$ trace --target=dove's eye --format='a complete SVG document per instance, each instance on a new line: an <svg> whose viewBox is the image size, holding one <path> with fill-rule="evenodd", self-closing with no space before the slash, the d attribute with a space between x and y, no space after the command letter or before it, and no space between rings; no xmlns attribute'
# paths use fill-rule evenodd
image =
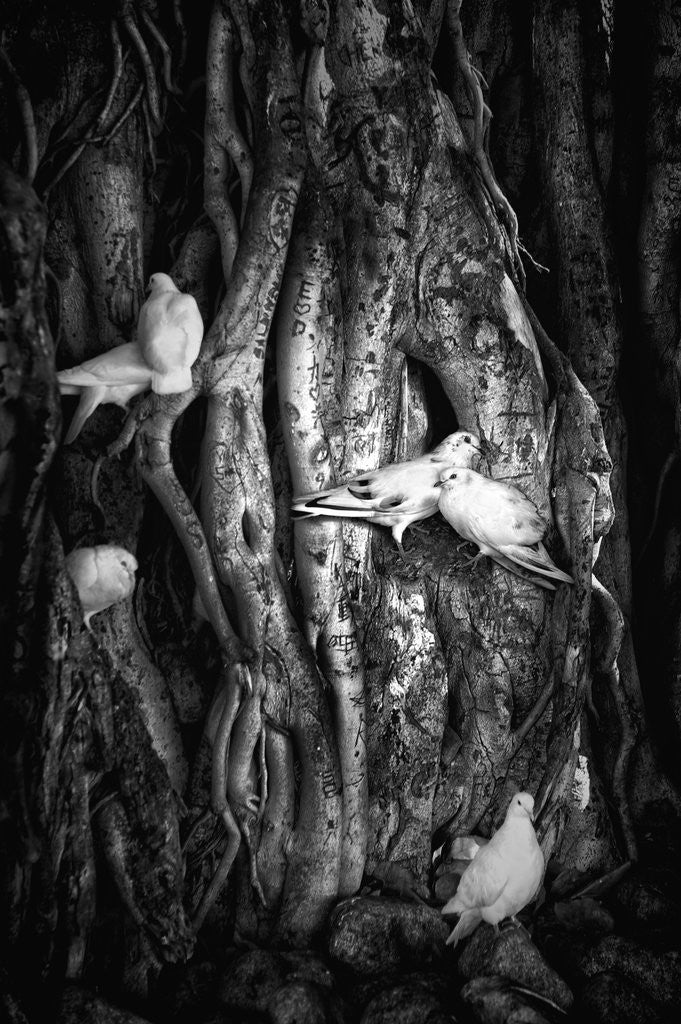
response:
<svg viewBox="0 0 681 1024"><path fill-rule="evenodd" d="M466 443L471 443L472 438L468 435L466 435L465 437L464 435L463 441Z"/></svg>
<svg viewBox="0 0 681 1024"><path fill-rule="evenodd" d="M455 479L457 478L457 474L456 473L452 473L449 478L451 481L451 479Z"/></svg>

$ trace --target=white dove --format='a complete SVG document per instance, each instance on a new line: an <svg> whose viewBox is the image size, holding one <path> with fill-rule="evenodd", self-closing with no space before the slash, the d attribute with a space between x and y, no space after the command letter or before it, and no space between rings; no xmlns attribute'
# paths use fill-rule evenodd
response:
<svg viewBox="0 0 681 1024"><path fill-rule="evenodd" d="M136 339L142 354L151 371L151 388L157 394L173 394L188 390L192 385L191 368L198 357L203 336L203 323L196 300L189 294L181 293L170 277L163 273L155 273L150 278L148 288L150 295L141 308L138 320Z"/></svg>
<svg viewBox="0 0 681 1024"><path fill-rule="evenodd" d="M534 799L529 793L519 792L511 799L503 824L487 843L480 847L461 877L456 894L442 908L442 915L460 914L459 921L446 942L455 946L461 939L472 933L483 920L493 925L498 933L498 923L509 916L516 924L515 917L535 896L541 884L544 871L544 858L532 824L534 817Z"/></svg>
<svg viewBox="0 0 681 1024"><path fill-rule="evenodd" d="M135 582L135 573L138 567L137 559L125 548L114 545L99 545L94 547L86 547L74 549L65 557L65 567L74 581L83 610L85 626L89 629L90 617L133 594Z"/></svg>
<svg viewBox="0 0 681 1024"><path fill-rule="evenodd" d="M439 507L443 516L463 538L478 544L479 552L476 558L487 555L510 571L532 580L536 584L547 589L556 590L548 578L573 584L573 579L554 564L541 541L549 525L541 516L533 502L514 486L501 481L496 481L468 468L456 468L450 473L447 469L441 474ZM526 570L530 577L517 571L516 565Z"/></svg>
<svg viewBox="0 0 681 1024"><path fill-rule="evenodd" d="M151 386L152 372L143 357L139 346L135 343L125 343L69 369L58 371L57 377L61 395L80 395L80 401L64 440L64 444L70 444L79 434L86 421L99 405L109 403L125 407L134 396L143 392Z"/></svg>
<svg viewBox="0 0 681 1024"><path fill-rule="evenodd" d="M294 518L321 516L359 518L391 528L393 537L403 558L402 535L411 523L427 518L437 512L439 494L440 478L445 468L457 466L468 466L474 458L480 454L480 439L471 431L457 431L448 436L430 453L404 462L392 464L368 472L334 488L294 497L292 504Z"/></svg>

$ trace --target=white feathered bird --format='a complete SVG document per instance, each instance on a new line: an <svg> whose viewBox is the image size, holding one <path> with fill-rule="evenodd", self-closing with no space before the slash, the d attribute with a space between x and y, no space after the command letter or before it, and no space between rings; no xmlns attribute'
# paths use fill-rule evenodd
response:
<svg viewBox="0 0 681 1024"><path fill-rule="evenodd" d="M150 278L148 287L149 297L141 308L138 320L136 339L145 360L151 370L151 388L157 394L171 394L187 391L192 385L191 368L198 357L203 336L203 323L196 300L190 294L181 293L170 277L163 273L155 273Z"/></svg>
<svg viewBox="0 0 681 1024"><path fill-rule="evenodd" d="M492 924L497 932L499 922L509 917L515 922L515 917L534 897L540 888L544 872L544 858L533 827L534 813L534 799L529 793L520 792L511 799L503 824L487 843L480 847L461 877L456 894L442 908L442 915L460 914L459 921L446 942L455 946L462 939L473 932L482 921Z"/></svg>
<svg viewBox="0 0 681 1024"><path fill-rule="evenodd" d="M75 440L87 420L99 405L111 403L125 408L134 396L143 392L151 386L152 372L143 357L139 346L135 343L125 343L69 369L56 373L61 395L80 395L80 401L63 442L68 444Z"/></svg>
<svg viewBox="0 0 681 1024"><path fill-rule="evenodd" d="M74 549L65 557L65 567L75 584L83 610L85 624L88 629L91 617L133 594L135 583L135 573L138 567L137 559L125 548L114 545L99 545Z"/></svg>
<svg viewBox="0 0 681 1024"><path fill-rule="evenodd" d="M440 480L439 508L444 517L461 537L478 545L480 556L487 555L507 569L519 575L517 565L530 574L533 582L547 589L556 590L550 579L571 583L573 579L554 564L542 542L548 523L543 519L534 503L516 487L502 481L493 480L469 468L456 468L450 472L445 469Z"/></svg>
<svg viewBox="0 0 681 1024"><path fill-rule="evenodd" d="M430 453L404 462L387 465L356 477L337 487L294 497L292 504L294 518L322 516L358 518L389 527L403 557L402 535L410 524L429 517L437 512L440 493L440 479L444 469L456 466L468 466L480 453L480 438L470 431L457 431L448 436Z"/></svg>

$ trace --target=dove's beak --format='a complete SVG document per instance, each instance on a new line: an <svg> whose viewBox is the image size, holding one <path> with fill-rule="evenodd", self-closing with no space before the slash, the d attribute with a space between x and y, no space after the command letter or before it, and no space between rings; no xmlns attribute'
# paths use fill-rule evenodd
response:
<svg viewBox="0 0 681 1024"><path fill-rule="evenodd" d="M434 487L439 488L441 488L443 485L445 481L444 480L440 480L436 482L435 481Z"/></svg>

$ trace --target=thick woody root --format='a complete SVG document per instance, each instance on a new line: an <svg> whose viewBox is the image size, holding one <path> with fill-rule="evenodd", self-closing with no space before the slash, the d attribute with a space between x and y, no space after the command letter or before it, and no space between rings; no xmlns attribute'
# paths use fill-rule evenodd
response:
<svg viewBox="0 0 681 1024"><path fill-rule="evenodd" d="M339 521L321 519L313 522L297 522L295 528L296 567L304 604L306 638L332 688L336 731L343 780L344 824L339 895L353 895L361 884L367 840L368 802L364 668L345 581L342 526ZM327 214L320 195L309 190L301 204L282 289L277 345L277 375L282 421L294 490L299 493L329 486L334 477L330 447L323 428L322 373L333 328L328 312L331 304L332 268L326 241L328 234Z"/></svg>

